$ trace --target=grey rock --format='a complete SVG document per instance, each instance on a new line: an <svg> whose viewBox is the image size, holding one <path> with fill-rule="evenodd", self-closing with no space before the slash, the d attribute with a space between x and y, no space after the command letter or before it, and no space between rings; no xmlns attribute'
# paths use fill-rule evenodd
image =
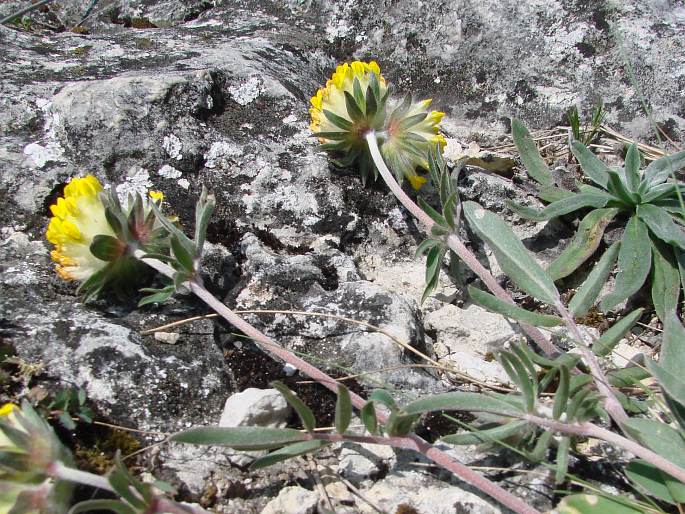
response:
<svg viewBox="0 0 685 514"><path fill-rule="evenodd" d="M362 489L363 493L375 504L386 511L395 512L401 504L414 509L420 514L455 514L461 512L468 512L474 514L494 514L502 511L494 504L456 485L441 481L428 474L417 471L390 472L386 477L367 488ZM357 505L362 513L376 512L369 505L361 502Z"/></svg>
<svg viewBox="0 0 685 514"><path fill-rule="evenodd" d="M314 492L298 486L291 486L282 489L279 493L277 497L270 501L261 512L261 514L314 514L317 510L318 494Z"/></svg>
<svg viewBox="0 0 685 514"><path fill-rule="evenodd" d="M392 447L381 445L368 444L352 445L344 444L340 452L340 460L337 469L340 474L353 482L357 483L370 478L374 478L384 471L393 466L396 462L395 452Z"/></svg>
<svg viewBox="0 0 685 514"><path fill-rule="evenodd" d="M504 370L498 362L492 358L492 352L504 349L504 345L518 336L519 330L504 317L475 305L470 305L463 309L452 305L446 305L440 309L430 313L423 319L426 330L436 333L436 340L433 346L439 360L480 381L508 384L510 381Z"/></svg>
<svg viewBox="0 0 685 514"><path fill-rule="evenodd" d="M282 395L275 389L264 389L250 388L241 392L231 395L226 401L219 425L223 427L254 426L277 428L285 427L291 412L291 408Z"/></svg>

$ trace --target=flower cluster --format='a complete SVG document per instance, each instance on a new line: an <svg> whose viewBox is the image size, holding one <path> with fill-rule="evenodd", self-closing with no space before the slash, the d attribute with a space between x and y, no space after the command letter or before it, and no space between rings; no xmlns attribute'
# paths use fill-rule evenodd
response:
<svg viewBox="0 0 685 514"><path fill-rule="evenodd" d="M48 475L48 470L54 461L69 462L71 457L67 450L61 444L50 427L36 413L26 402L21 408L8 402L0 408L0 514L8 514L14 512L30 513L62 511L71 488L61 483L56 488L56 483Z"/></svg>
<svg viewBox="0 0 685 514"><path fill-rule="evenodd" d="M65 186L63 194L51 208L52 216L45 236L54 246L51 256L56 265L56 272L62 279L80 281L82 290L88 299L93 297L109 284L120 294L128 291L141 275L141 266L131 255L134 250L141 249L152 252L161 250L166 244L165 240L168 234L158 221L153 210L153 204L161 204L163 197L162 193L150 191L150 199L143 199L140 195L128 199L126 206L122 206L116 193L111 191L106 195L102 185L93 175L80 178L74 178Z"/></svg>
<svg viewBox="0 0 685 514"><path fill-rule="evenodd" d="M432 100L413 101L410 95L399 101L393 101L390 97L390 91L377 63L356 61L338 66L330 79L311 99L311 121L310 128L322 144L322 148L340 157L338 163L342 165L358 165L363 182L372 174L375 179L376 173L364 137L371 132L376 133L381 147L381 153L400 180L405 176L416 190L427 180L416 172L418 168L428 169L427 157L433 146L444 147L445 143L444 137L439 134L439 125L444 113L437 111L427 111Z"/></svg>

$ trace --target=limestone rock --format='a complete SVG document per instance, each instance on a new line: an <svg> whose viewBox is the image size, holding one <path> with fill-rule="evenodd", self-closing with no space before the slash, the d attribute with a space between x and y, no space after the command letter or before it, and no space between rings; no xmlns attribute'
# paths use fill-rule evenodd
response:
<svg viewBox="0 0 685 514"><path fill-rule="evenodd" d="M298 486L290 486L281 490L276 498L270 501L261 512L261 514L315 514L317 509L318 497L317 493Z"/></svg>

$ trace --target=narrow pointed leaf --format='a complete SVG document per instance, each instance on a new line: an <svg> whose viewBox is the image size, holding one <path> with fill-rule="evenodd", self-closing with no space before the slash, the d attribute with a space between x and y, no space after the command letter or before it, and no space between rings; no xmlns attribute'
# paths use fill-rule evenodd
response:
<svg viewBox="0 0 685 514"><path fill-rule="evenodd" d="M535 405L536 396L531 378L522 364L517 358L508 352L499 352L499 361L509 376L518 386L525 400L527 412L532 412Z"/></svg>
<svg viewBox="0 0 685 514"><path fill-rule="evenodd" d="M573 196L577 193L551 185L545 186L540 186L538 190L538 195L540 199L546 202L551 203L566 198Z"/></svg>
<svg viewBox="0 0 685 514"><path fill-rule="evenodd" d="M174 434L170 437L170 441L200 445L226 446L239 450L261 450L281 447L291 443L308 440L308 435L298 430L286 428L280 429L276 428L244 426L246 427L206 427L194 428Z"/></svg>
<svg viewBox="0 0 685 514"><path fill-rule="evenodd" d="M428 114L427 112L422 112L405 118L399 123L398 128L400 130L406 130L416 125L424 120Z"/></svg>
<svg viewBox="0 0 685 514"><path fill-rule="evenodd" d="M640 153L636 144L632 143L630 146L627 153L625 161L625 172L626 184L631 191L637 192L640 182L640 178L639 171L641 162Z"/></svg>
<svg viewBox="0 0 685 514"><path fill-rule="evenodd" d="M609 199L607 196L589 193L578 193L554 202L543 209L539 210L524 206L518 205L512 202L507 202L507 205L515 212L521 216L534 221L545 221L581 209L589 207L596 208L602 208L608 203Z"/></svg>
<svg viewBox="0 0 685 514"><path fill-rule="evenodd" d="M636 436L638 440L655 452L675 464L681 467L685 467L685 440L677 430L664 423L659 422L651 419L637 418L631 418L625 423L628 430Z"/></svg>
<svg viewBox="0 0 685 514"><path fill-rule="evenodd" d="M555 280L568 276L584 263L595 251L601 242L605 229L620 210L616 208L606 208L604 209L596 209L587 214L580 223L575 236L567 248L548 266L547 271L552 277Z"/></svg>
<svg viewBox="0 0 685 514"><path fill-rule="evenodd" d="M366 117L370 119L375 116L378 110L377 95L376 97L375 88L370 86L366 89L365 103L365 107Z"/></svg>
<svg viewBox="0 0 685 514"><path fill-rule="evenodd" d="M313 431L316 426L316 422L314 414L312 410L292 391L284 384L278 381L274 381L271 385L280 392L297 413L301 420L304 428L309 432Z"/></svg>
<svg viewBox="0 0 685 514"><path fill-rule="evenodd" d="M653 263L653 272L651 293L653 304L659 318L663 321L671 312L675 312L677 307L681 289L680 274L672 252L671 248L659 241L652 241Z"/></svg>
<svg viewBox="0 0 685 514"><path fill-rule="evenodd" d="M612 194L614 196L623 203L627 205L637 205L640 199L639 198L638 193L632 192L624 182L619 174L613 170L609 170L609 180L608 189Z"/></svg>
<svg viewBox="0 0 685 514"><path fill-rule="evenodd" d="M286 460L315 451L319 449L327 443L319 440L311 440L291 444L276 450L264 456L258 458L250 464L249 468L252 470L261 469Z"/></svg>
<svg viewBox="0 0 685 514"><path fill-rule="evenodd" d="M606 282L619 252L620 242L616 241L606 250L583 283L578 289L569 303L569 308L572 314L577 317L585 316L596 300L600 293L603 286Z"/></svg>
<svg viewBox="0 0 685 514"><path fill-rule="evenodd" d="M88 500L80 502L72 507L68 512L68 514L78 514L86 512L100 511L110 511L116 514L136 514L136 510L122 502L118 500L95 499L97 500Z"/></svg>
<svg viewBox="0 0 685 514"><path fill-rule="evenodd" d="M553 411L553 418L558 419L565 410L569 399L570 382L569 369L565 366L561 366L558 368L559 372L559 383L555 392Z"/></svg>
<svg viewBox="0 0 685 514"><path fill-rule="evenodd" d="M362 119L364 115L362 111L358 105L354 97L348 92L344 91L347 112L352 121L356 122Z"/></svg>
<svg viewBox="0 0 685 514"><path fill-rule="evenodd" d="M541 185L548 185L553 184L553 178L551 172L542 159L535 143L526 127L517 118L512 118L512 137L520 155L523 163L526 168L528 175Z"/></svg>
<svg viewBox="0 0 685 514"><path fill-rule="evenodd" d="M676 173L685 166L685 150L671 155L660 158L654 161L645 169L644 176L644 181L651 186L664 182L672 175Z"/></svg>
<svg viewBox="0 0 685 514"><path fill-rule="evenodd" d="M502 300L493 295L468 285L468 289L469 295L476 304L488 310L513 319L517 321L539 327L551 327L563 324L563 320L556 316L537 313L526 310L516 305Z"/></svg>
<svg viewBox="0 0 685 514"><path fill-rule="evenodd" d="M610 169L600 160L584 145L578 141L573 141L571 144L571 151L578 161L585 174L594 182L601 187L606 188L609 181L609 173Z"/></svg>
<svg viewBox="0 0 685 514"><path fill-rule="evenodd" d="M535 446L529 455L529 458L534 461L539 461L546 460L545 457L550 444L553 438L554 433L550 429L541 434L537 441Z"/></svg>
<svg viewBox="0 0 685 514"><path fill-rule="evenodd" d="M521 415L523 411L515 407L511 404L495 397L477 393L463 392L449 392L426 397L415 401L403 407L403 412L410 414L416 414L435 411L450 410L478 412L490 412L490 413L516 417Z"/></svg>
<svg viewBox="0 0 685 514"><path fill-rule="evenodd" d="M618 343L639 319L644 309L640 308L633 311L616 322L597 339L592 346L593 353L600 357L608 355Z"/></svg>
<svg viewBox="0 0 685 514"><path fill-rule="evenodd" d="M558 292L552 279L533 258L517 236L510 229L505 222L495 215L487 211L474 202L469 202L462 203L464 213L468 220L471 227L490 247L503 271L522 289L535 298L553 305L559 300Z"/></svg>
<svg viewBox="0 0 685 514"><path fill-rule="evenodd" d="M335 416L335 423L336 431L340 434L344 434L350 423L352 415L352 406L349 391L344 385L340 384L338 387Z"/></svg>
<svg viewBox="0 0 685 514"><path fill-rule="evenodd" d="M608 382L615 387L629 387L651 376L649 371L645 370L643 367L635 365L629 365L628 367L609 370L606 374Z"/></svg>
<svg viewBox="0 0 685 514"><path fill-rule="evenodd" d="M671 215L662 208L648 204L642 204L637 207L637 213L639 217L656 237L667 243L685 250L685 233L682 228L675 224Z"/></svg>
<svg viewBox="0 0 685 514"><path fill-rule="evenodd" d="M674 497L667 483L667 475L657 468L643 460L639 459L634 459L628 465L625 470L627 477L642 488L649 494L659 499L672 504L678 503ZM680 483L676 483L680 490L680 495L685 494L685 484Z"/></svg>
<svg viewBox="0 0 685 514"><path fill-rule="evenodd" d="M448 444L461 445L471 445L478 444L501 441L515 435L519 435L524 432L529 425L527 421L513 421L506 424L487 429L475 430L471 432L467 432L448 435L441 437L441 441Z"/></svg>
<svg viewBox="0 0 685 514"><path fill-rule="evenodd" d="M385 406L391 411L395 411L399 410L399 409L395 401L392 397L386 390L380 389L375 389L368 398L369 402L377 402Z"/></svg>
<svg viewBox="0 0 685 514"><path fill-rule="evenodd" d="M333 124L337 127L345 131L349 131L353 126L352 122L324 108L323 112L327 119Z"/></svg>
<svg viewBox="0 0 685 514"><path fill-rule="evenodd" d="M685 378L683 378L683 370L685 370L685 329L673 311L666 318L664 325L664 336L658 364L651 360L647 360L647 367L658 380L660 387L675 401L685 407Z"/></svg>
<svg viewBox="0 0 685 514"><path fill-rule="evenodd" d="M368 401L363 407L360 412L360 416L365 427L367 431L371 434L376 434L378 429L378 424L373 401Z"/></svg>
<svg viewBox="0 0 685 514"><path fill-rule="evenodd" d="M193 273L195 270L194 260L193 256L185 247L174 234L170 240L171 248L176 259L178 263L182 268L184 270L189 273Z"/></svg>
<svg viewBox="0 0 685 514"><path fill-rule="evenodd" d="M601 301L601 307L604 312L609 310L638 291L644 283L649 273L651 266L651 246L648 231L645 225L635 214L629 221L625 229L618 257L618 273L616 277L615 290Z"/></svg>
<svg viewBox="0 0 685 514"><path fill-rule="evenodd" d="M555 509L555 513L562 514L644 514L644 510L633 502L619 497L600 496L591 494L576 494L564 497Z"/></svg>
<svg viewBox="0 0 685 514"><path fill-rule="evenodd" d="M423 211L427 213L436 223L442 226L447 226L447 224L441 213L440 213L428 204L423 198L419 196L417 200L419 205Z"/></svg>
<svg viewBox="0 0 685 514"><path fill-rule="evenodd" d="M570 437L566 436L562 436L558 443L557 454L557 465L555 475L555 483L560 484L564 481L568 470L569 453L570 447Z"/></svg>

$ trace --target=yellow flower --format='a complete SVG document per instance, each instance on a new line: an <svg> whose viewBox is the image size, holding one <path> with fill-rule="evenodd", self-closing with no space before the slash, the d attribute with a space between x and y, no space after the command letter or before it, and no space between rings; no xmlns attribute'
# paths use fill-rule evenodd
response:
<svg viewBox="0 0 685 514"><path fill-rule="evenodd" d="M17 406L11 403L5 403L0 409L0 421L9 425L13 428L21 429L21 426L16 419L14 412L20 410ZM20 451L10 440L0 428L0 451L13 452Z"/></svg>
<svg viewBox="0 0 685 514"><path fill-rule="evenodd" d="M409 96L398 104L392 113L388 115L388 88L376 61L364 62L356 61L339 65L331 78L311 99L310 115L311 119L310 129L322 144L322 148L337 155L337 164L345 166L358 165L364 183L369 176L376 177L376 170L373 164L364 138L371 131L376 132L384 157L400 182L405 176L417 190L427 180L416 172L416 168L428 168L427 157L433 145L439 144L441 151L445 144L444 137L438 133L439 125L444 113L437 111L426 111L432 100L413 102Z"/></svg>
<svg viewBox="0 0 685 514"><path fill-rule="evenodd" d="M407 178L414 189L418 189L426 182L426 178L416 173L417 168L428 169L427 157L431 150L437 144L441 152L446 144L445 138L439 132L439 124L445 113L438 111L426 112L432 101L428 99L418 102L409 103L406 97L404 101L397 107L390 116L386 126L386 137L381 146L381 152L389 167L398 175L402 175Z"/></svg>
<svg viewBox="0 0 685 514"><path fill-rule="evenodd" d="M332 76L327 82L325 87L319 89L310 101L312 106L310 110L311 120L310 129L314 132L335 132L340 129L325 116L324 109L351 122L354 120L348 113L345 92L354 95L355 79L359 82L359 90L365 95L368 88L371 83L373 74L378 84L378 91L381 98L386 95L387 89L386 82L380 71L378 64L374 61L367 62L355 61L349 64L345 63L338 66Z"/></svg>
<svg viewBox="0 0 685 514"><path fill-rule="evenodd" d="M105 209L100 197L103 187L94 176L89 175L83 178L73 178L65 188L63 198L58 198L57 203L50 207L53 217L50 221L46 234L47 238L55 247L51 254L52 260L57 263L56 271L62 279L84 281L106 266L109 262L96 258L89 249L95 235L116 236L105 216Z"/></svg>

